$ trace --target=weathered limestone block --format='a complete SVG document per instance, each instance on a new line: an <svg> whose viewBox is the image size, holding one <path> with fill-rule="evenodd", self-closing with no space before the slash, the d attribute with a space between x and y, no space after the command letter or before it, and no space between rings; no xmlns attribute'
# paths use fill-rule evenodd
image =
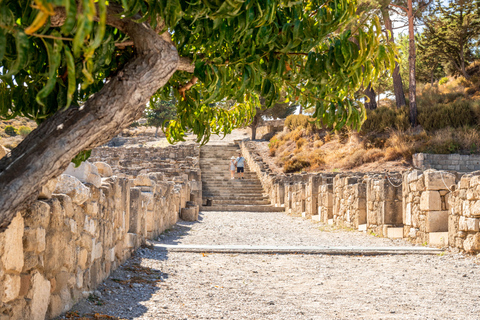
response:
<svg viewBox="0 0 480 320"><path fill-rule="evenodd" d="M133 181L133 184L136 186L145 186L152 187L154 186L154 182L150 177L149 175L145 174L140 174L142 175L138 175Z"/></svg>
<svg viewBox="0 0 480 320"><path fill-rule="evenodd" d="M95 165L97 168L98 172L101 177L110 177L113 175L113 171L111 167L108 163L104 162L94 162L93 165Z"/></svg>
<svg viewBox="0 0 480 320"><path fill-rule="evenodd" d="M87 161L83 161L79 167L75 168L75 165L71 162L64 173L65 174L75 177L84 183L89 183L99 188L101 185L101 177L96 166L91 163Z"/></svg>
<svg viewBox="0 0 480 320"><path fill-rule="evenodd" d="M0 234L0 245L4 244L3 253L1 257L1 261L3 265L3 270L6 271L21 272L23 268L24 264L23 238L24 232L24 220L19 212L17 214L3 234ZM2 251L0 248L0 252Z"/></svg>
<svg viewBox="0 0 480 320"><path fill-rule="evenodd" d="M444 232L448 231L448 211L428 211L426 215L426 229L425 227L426 232Z"/></svg>
<svg viewBox="0 0 480 320"><path fill-rule="evenodd" d="M435 190L443 190L451 188L451 186L455 184L455 175L447 172L430 169L425 171L424 172L425 186L426 190L434 191Z"/></svg>
<svg viewBox="0 0 480 320"><path fill-rule="evenodd" d="M183 208L181 210L180 218L185 221L197 221L198 219L198 212L197 207L199 206L189 206L191 207Z"/></svg>
<svg viewBox="0 0 480 320"><path fill-rule="evenodd" d="M56 194L65 194L69 196L75 204L81 205L90 198L90 189L83 184L80 180L73 176L65 174L63 174L58 177L57 185L55 191Z"/></svg>
<svg viewBox="0 0 480 320"><path fill-rule="evenodd" d="M50 180L46 183L46 184L42 186L40 192L38 196L38 199L49 199L53 196L52 195L56 188L57 183L57 179L55 178Z"/></svg>
<svg viewBox="0 0 480 320"><path fill-rule="evenodd" d="M3 288L2 302L6 303L11 301L15 299L19 296L21 285L21 279L20 275L14 274L6 274L2 282L2 290Z"/></svg>
<svg viewBox="0 0 480 320"><path fill-rule="evenodd" d="M463 246L465 251L469 253L474 253L480 251L480 233L476 233L474 234L469 234L463 242Z"/></svg>
<svg viewBox="0 0 480 320"><path fill-rule="evenodd" d="M425 191L421 193L420 204L420 210L425 211L441 211L442 208L440 194L438 191Z"/></svg>
<svg viewBox="0 0 480 320"><path fill-rule="evenodd" d="M37 255L45 250L45 240L46 232L44 228L33 228L26 227L24 231L23 243L24 251L34 251Z"/></svg>

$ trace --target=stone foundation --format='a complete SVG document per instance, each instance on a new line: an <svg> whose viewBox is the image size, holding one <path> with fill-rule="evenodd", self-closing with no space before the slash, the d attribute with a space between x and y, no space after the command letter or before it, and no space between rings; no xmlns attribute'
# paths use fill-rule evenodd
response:
<svg viewBox="0 0 480 320"><path fill-rule="evenodd" d="M465 175L460 172L429 170L410 170L403 173L354 173L344 172L340 173L284 174L274 175L256 151L254 143L243 141L240 146L249 166L258 174L264 188L269 193L271 204L285 208L286 213L310 217L321 222L372 232L376 235L393 238L406 238L415 243L442 247L449 246L468 252L480 253L480 171Z"/></svg>
<svg viewBox="0 0 480 320"><path fill-rule="evenodd" d="M144 244L146 239L154 239L177 222L180 216L190 221L197 220L201 195L201 184L198 166L197 147L150 149L144 148L102 148L93 151L95 163L85 162L79 168L69 167L65 173L44 186L37 201L27 210L18 213L7 229L0 233L0 319L38 319L53 318L67 311L79 300L88 296L112 271L129 258L135 249ZM152 161L145 171L128 168L127 161L143 166L145 162ZM114 164L113 171L108 163Z"/></svg>

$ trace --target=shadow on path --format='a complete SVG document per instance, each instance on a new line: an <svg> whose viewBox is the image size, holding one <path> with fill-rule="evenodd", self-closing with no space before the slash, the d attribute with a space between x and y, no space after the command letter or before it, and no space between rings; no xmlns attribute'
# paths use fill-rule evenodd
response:
<svg viewBox="0 0 480 320"><path fill-rule="evenodd" d="M133 253L132 257L118 268L93 292L88 294L87 298L80 300L69 312L55 319L133 319L141 317L150 309L143 302L150 301L157 291L168 290L168 285L164 282L170 275L161 271L162 267L154 268L149 266L148 260L155 260L161 262L160 266L165 266L164 262L168 260L168 252L158 252L152 246L144 245ZM193 226L203 220L203 215L200 213L198 222L188 222L180 220L177 224L163 232L156 240L165 244L177 244L190 233ZM168 309L168 305L158 305L158 313L162 313L161 309Z"/></svg>

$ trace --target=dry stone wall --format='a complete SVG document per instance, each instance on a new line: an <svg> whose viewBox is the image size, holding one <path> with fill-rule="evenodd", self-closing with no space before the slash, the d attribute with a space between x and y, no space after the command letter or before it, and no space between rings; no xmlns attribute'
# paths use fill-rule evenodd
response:
<svg viewBox="0 0 480 320"><path fill-rule="evenodd" d="M433 154L419 153L413 155L413 165L417 168L423 170L431 169L444 170L453 170L461 172L471 172L476 170L480 170L480 155L471 155L449 154Z"/></svg>
<svg viewBox="0 0 480 320"><path fill-rule="evenodd" d="M143 147L129 147L125 148L111 147L102 147L93 149L89 161L94 162L105 162L109 164L113 170L113 174L123 173L129 176L136 176L143 173L162 171L168 177L178 176L181 173L185 173L191 168L198 168L199 150L198 145L192 144L188 145L170 146L165 148Z"/></svg>
<svg viewBox="0 0 480 320"><path fill-rule="evenodd" d="M69 310L78 300L86 297L116 268L128 258L147 239L154 239L166 229L175 224L180 217L192 221L198 219L199 206L196 201L201 199L201 187L200 174L195 156L196 148L183 149L174 148L167 151L111 149L93 150L95 163L85 162L78 168L71 166L62 175L46 184L41 191L38 200L26 210L18 213L7 229L0 233L0 319L51 319ZM127 157L135 164L155 160L155 166L140 174L140 170L130 170L126 165ZM165 168L162 161L176 165ZM118 164L113 170L108 163ZM171 156L176 158L163 160Z"/></svg>
<svg viewBox="0 0 480 320"><path fill-rule="evenodd" d="M242 141L241 147L248 164L258 175L264 188L270 196L270 200L273 205L283 207L287 213L301 215L325 223L353 228L386 237L410 239L414 243L456 248L468 252L480 253L480 171L465 174L454 171L424 170L409 170L402 173L354 173L344 172L340 173L284 174L274 175L257 152L254 142Z"/></svg>

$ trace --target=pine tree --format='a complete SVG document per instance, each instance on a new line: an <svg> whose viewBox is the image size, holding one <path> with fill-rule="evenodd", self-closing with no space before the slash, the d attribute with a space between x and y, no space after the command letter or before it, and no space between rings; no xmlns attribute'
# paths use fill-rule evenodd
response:
<svg viewBox="0 0 480 320"><path fill-rule="evenodd" d="M424 34L425 38L429 40L428 47L436 53L441 60L454 66L456 73L469 79L466 69L473 60L474 56L473 51L480 34L480 1L476 0L472 1L466 0L451 1L446 8L440 1L436 6L435 14L430 15L425 21L426 28Z"/></svg>

